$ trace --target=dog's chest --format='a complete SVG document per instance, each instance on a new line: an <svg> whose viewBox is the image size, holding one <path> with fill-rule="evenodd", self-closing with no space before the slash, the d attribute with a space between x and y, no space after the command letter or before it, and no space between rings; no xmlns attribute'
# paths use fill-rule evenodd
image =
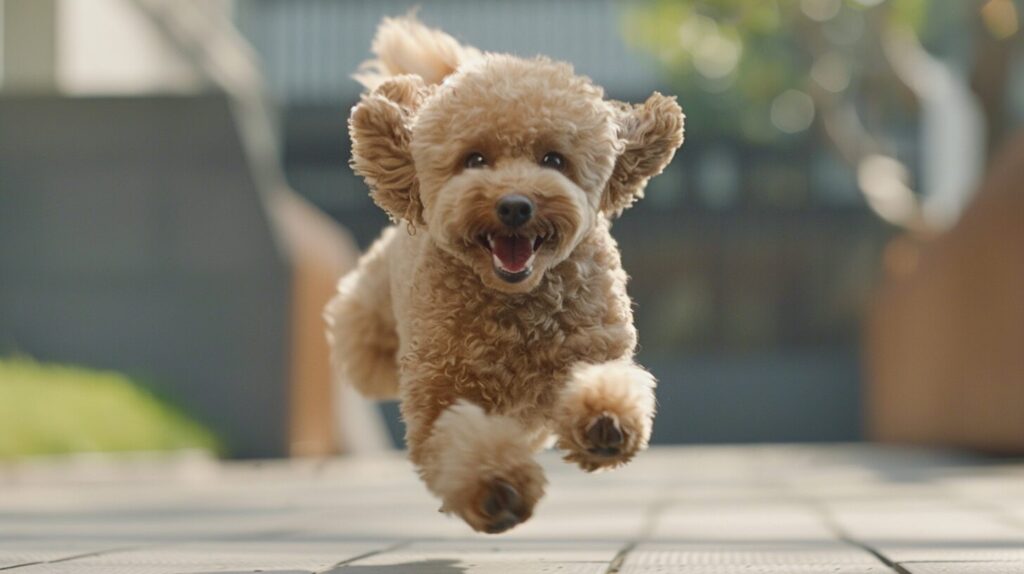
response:
<svg viewBox="0 0 1024 574"><path fill-rule="evenodd" d="M420 301L412 331L415 337L407 366L433 372L431 378L440 377L456 396L469 399L494 411L519 412L549 407L566 380L570 369L579 362L600 362L616 358L631 351L635 339L628 311L628 298L624 306L607 277L569 281L564 276L554 273L529 295L511 296L480 289L471 277L445 276L431 289L429 300Z"/></svg>

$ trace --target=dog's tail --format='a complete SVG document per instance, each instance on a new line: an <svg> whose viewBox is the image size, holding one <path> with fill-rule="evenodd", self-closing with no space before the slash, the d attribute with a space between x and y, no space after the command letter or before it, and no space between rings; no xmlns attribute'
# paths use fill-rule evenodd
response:
<svg viewBox="0 0 1024 574"><path fill-rule="evenodd" d="M481 53L477 49L459 44L454 38L439 30L428 27L418 20L414 11L404 16L396 18L384 18L377 30L371 49L376 58L363 63L352 77L371 90L390 77L405 74L419 75L427 84L439 84L463 63L480 57Z"/></svg>

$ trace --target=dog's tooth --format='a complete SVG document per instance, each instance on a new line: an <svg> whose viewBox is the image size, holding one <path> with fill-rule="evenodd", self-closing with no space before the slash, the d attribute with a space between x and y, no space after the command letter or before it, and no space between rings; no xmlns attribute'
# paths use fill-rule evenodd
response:
<svg viewBox="0 0 1024 574"><path fill-rule="evenodd" d="M495 266L499 268L504 269L504 265L500 258L495 254L492 253L492 257L493 263Z"/></svg>
<svg viewBox="0 0 1024 574"><path fill-rule="evenodd" d="M494 246L495 248L495 243L494 238L492 234L488 234L487 236L487 240L489 244L493 251Z"/></svg>

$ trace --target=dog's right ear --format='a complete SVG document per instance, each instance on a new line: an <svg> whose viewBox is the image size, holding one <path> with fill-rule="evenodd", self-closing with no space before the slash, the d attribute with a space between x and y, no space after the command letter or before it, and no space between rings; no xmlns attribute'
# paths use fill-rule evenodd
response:
<svg viewBox="0 0 1024 574"><path fill-rule="evenodd" d="M661 173L671 160L684 139L684 115L675 97L667 97L656 92L642 104L634 105L612 101L616 113L620 140L623 147L601 200L601 210L610 217L616 217L642 197L649 179Z"/></svg>
<svg viewBox="0 0 1024 574"><path fill-rule="evenodd" d="M419 185L410 149L412 123L420 105L432 90L419 76L403 75L390 78L363 97L360 103L353 108L349 121L349 131L352 144L352 167L356 173L364 178L370 188L372 198L395 221L403 219L413 226L423 224L422 205L419 195Z"/></svg>

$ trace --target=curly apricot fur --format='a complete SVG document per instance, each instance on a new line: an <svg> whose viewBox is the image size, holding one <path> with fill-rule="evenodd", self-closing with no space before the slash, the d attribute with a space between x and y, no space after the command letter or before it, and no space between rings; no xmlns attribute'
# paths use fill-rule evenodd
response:
<svg viewBox="0 0 1024 574"><path fill-rule="evenodd" d="M641 105L604 100L603 91L564 63L478 52L409 17L384 20L373 47L378 57L357 76L371 90L352 111L350 121L354 170L366 180L374 200L396 220L342 282L326 312L337 377L373 397L399 397L411 458L430 491L442 500L442 510L458 515L477 531L498 532L528 518L543 493L545 479L532 454L553 436L568 459L588 471L622 465L647 445L654 413L654 378L633 362L636 333L617 246L610 234L610 221L640 198L649 179L662 171L683 141L683 113L674 99L656 93ZM513 284L496 273L485 237L507 231L494 213L497 200L512 193L528 197L535 207L532 219L516 232L538 240L531 274ZM614 446L589 444L590 428L603 416L601 431L619 439ZM553 150L566 158L558 170L541 165L540 159ZM473 152L484 156L486 164L469 170L464 159Z"/></svg>

